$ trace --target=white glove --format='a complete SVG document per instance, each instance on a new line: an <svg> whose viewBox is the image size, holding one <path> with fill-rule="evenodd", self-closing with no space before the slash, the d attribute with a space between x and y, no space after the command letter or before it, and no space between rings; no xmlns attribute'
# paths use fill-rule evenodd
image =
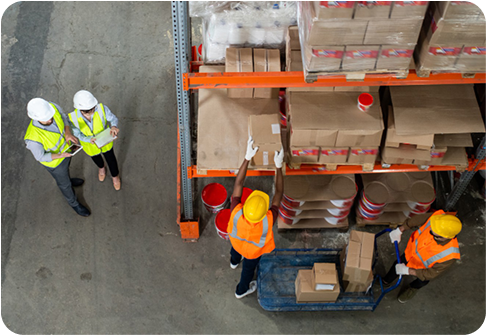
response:
<svg viewBox="0 0 486 335"><path fill-rule="evenodd" d="M395 241L400 244L402 232L399 228L397 228L395 229L389 233L389 236L391 240L391 243L394 243Z"/></svg>
<svg viewBox="0 0 486 335"><path fill-rule="evenodd" d="M275 151L274 160L276 168L282 168L284 159L284 151L283 146L280 151L281 152Z"/></svg>
<svg viewBox="0 0 486 335"><path fill-rule="evenodd" d="M247 143L247 149L245 157L246 160L250 161L255 155L258 150L258 147L254 148L253 147L253 142L254 142L251 136L250 136Z"/></svg>
<svg viewBox="0 0 486 335"><path fill-rule="evenodd" d="M396 269L396 273L399 275L409 275L409 267L402 263L398 264L397 263L395 267Z"/></svg>

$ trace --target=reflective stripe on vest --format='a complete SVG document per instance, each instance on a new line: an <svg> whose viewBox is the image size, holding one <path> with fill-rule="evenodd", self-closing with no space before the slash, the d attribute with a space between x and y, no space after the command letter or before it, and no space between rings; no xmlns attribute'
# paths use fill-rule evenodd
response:
<svg viewBox="0 0 486 335"><path fill-rule="evenodd" d="M240 209L235 215L233 221L233 228L231 234L230 232L230 236L237 239L254 245L259 248L263 248L264 247L269 228L268 220L266 216L265 217L262 221L263 226L262 235L258 244L252 241L249 241L238 236L237 233L237 223L243 213L243 209Z"/></svg>
<svg viewBox="0 0 486 335"><path fill-rule="evenodd" d="M25 136L24 139L42 144L45 151L52 154L56 154L62 152L67 146L64 136L65 132L65 126L61 115L53 103L48 103L53 107L55 111L53 118L58 128L59 132L55 132L43 129L38 127L33 124L33 121L30 123ZM39 162L47 167L54 168L61 164L64 158L55 159L50 162Z"/></svg>
<svg viewBox="0 0 486 335"><path fill-rule="evenodd" d="M430 219L427 224L424 228L423 230L419 229L419 235L415 241L415 252L425 267L427 268L432 264L448 256L453 253L460 253L460 252L459 248L454 247L450 247L435 255L429 258L428 260L424 261L421 255L418 251L418 237L423 233L429 228L430 228Z"/></svg>
<svg viewBox="0 0 486 335"><path fill-rule="evenodd" d="M69 114L69 117L75 127L79 129L85 136L90 137L94 136L106 129L107 122L106 121L106 116L103 104L100 103L99 106L102 112L100 116L98 109L93 113L92 120L92 124L93 130L91 130L80 113L81 112L77 109L73 112ZM97 147L97 145L89 142L81 141L82 146L84 151L90 156L94 156L107 151L111 150L113 146L113 142L109 143L101 148L101 149Z"/></svg>

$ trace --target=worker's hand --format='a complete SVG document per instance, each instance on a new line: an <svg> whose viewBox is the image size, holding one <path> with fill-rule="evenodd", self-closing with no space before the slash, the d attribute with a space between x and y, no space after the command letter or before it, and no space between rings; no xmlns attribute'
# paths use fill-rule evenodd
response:
<svg viewBox="0 0 486 335"><path fill-rule="evenodd" d="M254 148L253 147L253 142L254 142L251 136L250 136L247 143L247 149L245 157L246 160L250 161L255 155L258 150L258 147Z"/></svg>
<svg viewBox="0 0 486 335"><path fill-rule="evenodd" d="M91 145L92 144L95 144L96 138L94 137L93 136L90 140Z"/></svg>
<svg viewBox="0 0 486 335"><path fill-rule="evenodd" d="M409 275L409 267L402 263L398 264L396 264L395 269L397 274L400 275Z"/></svg>
<svg viewBox="0 0 486 335"><path fill-rule="evenodd" d="M118 134L119 130L117 127L113 126L112 126L110 130L110 133L112 137L118 136L116 135Z"/></svg>
<svg viewBox="0 0 486 335"><path fill-rule="evenodd" d="M402 232L400 228L397 228L395 229L389 233L389 236L391 240L391 243L398 242L396 243L400 243L401 239Z"/></svg>
<svg viewBox="0 0 486 335"><path fill-rule="evenodd" d="M67 134L66 132L65 136L65 140L67 141L71 141L72 143L79 144L79 142L77 138L73 135L71 134Z"/></svg>
<svg viewBox="0 0 486 335"><path fill-rule="evenodd" d="M274 160L276 168L282 168L284 159L284 151L283 146L280 151L275 151Z"/></svg>

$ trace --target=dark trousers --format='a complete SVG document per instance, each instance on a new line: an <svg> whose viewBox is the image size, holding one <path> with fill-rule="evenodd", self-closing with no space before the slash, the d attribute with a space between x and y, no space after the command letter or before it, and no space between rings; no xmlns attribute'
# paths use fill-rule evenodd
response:
<svg viewBox="0 0 486 335"><path fill-rule="evenodd" d="M113 147L112 149L108 151L103 153L103 157L104 156L109 168L112 177L117 177L119 174L118 166L116 158L114 152ZM102 157L100 153L99 155L93 156L91 157L94 162L100 169L104 167L105 165Z"/></svg>
<svg viewBox="0 0 486 335"><path fill-rule="evenodd" d="M240 281L236 288L236 294L240 295L248 291L250 282L252 281L257 267L259 263L261 256L256 259L246 259L248 258L243 259L243 265L241 274ZM242 257L232 246L230 253L231 257L231 264L240 264Z"/></svg>
<svg viewBox="0 0 486 335"><path fill-rule="evenodd" d="M52 176L55 180L60 190L70 206L74 207L80 204L79 203L73 189L71 181L69 172L69 168L71 160L72 159L68 157L63 160L61 164L54 168L46 167L47 170Z"/></svg>
<svg viewBox="0 0 486 335"><path fill-rule="evenodd" d="M385 282L390 283L394 281L398 276L395 269L395 265L399 262L395 261L393 265L383 279ZM425 286L430 282L428 281L423 281L418 278L416 279L410 283L410 287L412 288L419 289ZM405 259L405 254L402 254L400 258L401 262L402 263L406 264L407 262L406 257Z"/></svg>

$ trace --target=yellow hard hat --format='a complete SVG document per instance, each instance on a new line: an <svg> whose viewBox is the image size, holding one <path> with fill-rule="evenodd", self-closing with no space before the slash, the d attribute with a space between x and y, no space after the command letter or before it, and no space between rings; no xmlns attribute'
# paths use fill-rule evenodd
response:
<svg viewBox="0 0 486 335"><path fill-rule="evenodd" d="M265 217L267 212L269 208L269 197L266 193L256 190L250 194L245 203L243 207L243 212L244 216L248 222L252 223L256 223L260 221Z"/></svg>
<svg viewBox="0 0 486 335"><path fill-rule="evenodd" d="M452 239L460 232L462 228L462 224L460 220L456 217L452 215L445 214L443 215L435 215L430 218L431 224L431 228L434 233L448 239Z"/></svg>

